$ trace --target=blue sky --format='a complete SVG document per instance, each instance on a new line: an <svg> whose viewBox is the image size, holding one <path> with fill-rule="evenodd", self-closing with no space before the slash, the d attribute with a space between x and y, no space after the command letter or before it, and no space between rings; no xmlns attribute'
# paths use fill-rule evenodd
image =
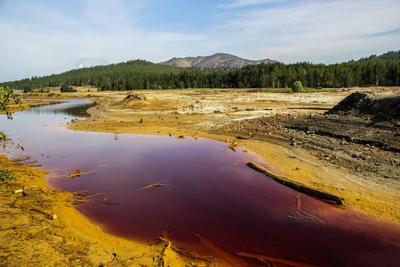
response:
<svg viewBox="0 0 400 267"><path fill-rule="evenodd" d="M400 0L394 0L205 0L73 0L69 1L41 0L0 0L0 81L4 81L61 72L76 67L79 62L103 62L113 63L137 58L157 62L163 61L172 57L206 55L218 52L225 52L252 59L272 58L287 63L302 61L331 63L400 49Z"/></svg>

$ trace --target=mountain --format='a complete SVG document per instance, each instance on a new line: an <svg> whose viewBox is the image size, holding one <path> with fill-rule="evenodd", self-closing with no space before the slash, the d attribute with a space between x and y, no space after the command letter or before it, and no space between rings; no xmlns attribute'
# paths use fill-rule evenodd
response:
<svg viewBox="0 0 400 267"><path fill-rule="evenodd" d="M187 57L183 58L177 58L175 57L167 61L158 64L173 66L183 68L201 68L205 69L207 68L211 69L220 68L224 68L228 69L239 68L250 65L255 65L263 63L277 63L278 61L273 60L269 59L259 60L251 60L238 57L230 54L222 53L219 53L209 56Z"/></svg>

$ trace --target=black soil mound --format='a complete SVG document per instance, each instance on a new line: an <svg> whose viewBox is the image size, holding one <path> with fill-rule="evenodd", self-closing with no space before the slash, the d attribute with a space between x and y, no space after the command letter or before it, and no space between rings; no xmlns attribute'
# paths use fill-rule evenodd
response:
<svg viewBox="0 0 400 267"><path fill-rule="evenodd" d="M146 97L135 93L131 93L127 95L123 100L123 102L128 102L134 100L138 101L143 100L145 101L146 99Z"/></svg>
<svg viewBox="0 0 400 267"><path fill-rule="evenodd" d="M395 95L384 97L379 97L371 93L355 92L350 95L344 99L340 102L327 113L332 114L355 115L355 116L366 115L371 116L377 119L384 120L400 120L400 95Z"/></svg>

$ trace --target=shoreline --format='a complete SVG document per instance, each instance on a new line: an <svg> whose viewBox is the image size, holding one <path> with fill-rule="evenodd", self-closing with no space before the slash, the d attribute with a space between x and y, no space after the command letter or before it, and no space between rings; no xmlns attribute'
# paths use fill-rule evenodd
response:
<svg viewBox="0 0 400 267"><path fill-rule="evenodd" d="M45 266L49 265L66 266L76 265L83 266L187 266L195 265L210 266L228 266L226 262L209 260L177 248L169 241L161 238L158 242L147 243L113 235L103 230L101 226L92 221L74 205L74 194L69 192L56 189L49 185L46 178L47 170L30 165L26 162L18 160L11 160L3 152L0 156L0 168L12 174L16 178L0 182L0 214L7 214L0 217L0 239L4 245L0 245L0 263L9 266L25 266L30 265ZM35 100L24 102L26 108L55 103L50 100L38 103ZM13 112L24 111L18 107L13 107Z"/></svg>
<svg viewBox="0 0 400 267"><path fill-rule="evenodd" d="M270 140L259 140L255 138L237 136L233 133L219 131L218 128L198 126L201 122L212 116L217 116L220 114L192 114L166 113L165 107L174 110L177 103L169 101L164 103L159 99L138 100L133 102L137 108L132 112L128 105L117 101L110 102L108 95L96 99L98 106L88 109L91 117L68 124L69 129L79 131L106 132L116 134L139 134L152 135L195 136L199 138L207 138L218 141L226 142L227 146L232 142L236 142L245 150L249 150L260 156L269 167L269 171L276 175L286 177L292 181L300 183L310 188L323 191L344 198L344 206L374 217L379 220L383 220L400 224L400 205L398 204L399 192L367 180L361 180L353 173L347 171L347 169L328 165L309 153L307 149L292 146L278 137L271 136ZM152 92L146 91L138 93L146 96ZM154 114L149 114L151 110Z"/></svg>
<svg viewBox="0 0 400 267"><path fill-rule="evenodd" d="M395 204L398 199L396 195L386 191L382 191L375 188L375 184L361 184L356 181L348 174L347 175L338 170L334 170L322 165L304 151L279 144L270 143L258 140L244 139L238 139L234 136L187 130L170 128L158 128L161 130L155 130L141 128L119 129L114 129L110 127L98 129L94 129L87 125L86 126L84 121L78 121L69 125L69 129L77 131L90 131L94 132L116 134L161 135L167 136L170 134L175 138L182 135L188 138L194 136L198 138L205 138L226 143L227 148L231 142L237 142L241 149L250 151L261 157L264 163L269 167L269 171L275 175L287 177L291 181L300 183L310 188L327 192L335 195L344 199L344 208L348 208L365 214L374 217L374 219L395 223L400 225L400 207ZM285 166L281 163L285 160ZM364 198L362 203L360 198Z"/></svg>
<svg viewBox="0 0 400 267"><path fill-rule="evenodd" d="M73 194L56 190L48 185L45 178L45 171L8 160L5 156L0 156L0 166L7 166L16 172L17 180L1 185L3 203L12 200L16 202L4 206L0 212L9 212L5 209L16 209L20 215L25 214L22 220L31 220L36 222L31 225L22 222L9 231L0 231L0 235L7 233L13 237L7 237L14 244L24 244L25 254L21 255L18 260L5 258L7 250L0 254L0 261L12 266L31 264L32 256L23 256L34 252L45 255L53 252L51 259L45 258L38 263L42 265L47 262L65 262L95 265L105 264L109 266L117 265L127 266L154 265L162 262L166 266L168 262L176 267L196 263L205 266L223 266L235 261L222 252L220 256L227 262L211 262L198 258L188 257L166 240L162 240L158 243L149 245L108 234L73 206ZM145 110L140 109L139 114L132 114L127 110L116 116L111 113L120 110L116 107L110 112L106 97L95 98L87 96L100 104L89 109L91 117L69 123L66 128L76 131L88 131L121 134L138 134L184 136L188 137L192 136L226 142L227 146L232 142L237 142L241 149L248 150L260 156L272 173L284 176L295 182L299 182L309 187L329 192L345 199L345 207L371 216L378 221L400 224L400 206L396 205L397 195L367 183L362 184L350 174L346 174L344 170L324 166L304 149L291 147L278 139L274 141L266 141L251 139L238 139L235 135L227 133L222 134L215 131L185 124L184 120L198 115L187 116L179 114L163 116L162 113L157 114L158 118L146 117L146 108L153 104L139 103ZM47 235L57 237L53 240L40 235L29 240L17 239L28 235L29 228L46 228ZM26 184L28 196L9 195L11 192ZM1 218L1 225L12 225L21 221L10 218ZM42 202L46 204L38 208L34 205ZM22 230L18 235L14 233L20 226ZM29 184L24 176L29 173ZM26 214L26 205L32 209ZM10 245L7 249L16 249L14 245ZM68 252L63 248L68 243ZM203 120L205 116L199 116L198 120ZM31 251L38 246L39 251ZM163 106L171 104L167 101ZM140 118L144 118L144 122L140 122ZM57 219L52 219L54 213ZM34 240L40 240L39 245ZM19 206L20 201L23 206Z"/></svg>

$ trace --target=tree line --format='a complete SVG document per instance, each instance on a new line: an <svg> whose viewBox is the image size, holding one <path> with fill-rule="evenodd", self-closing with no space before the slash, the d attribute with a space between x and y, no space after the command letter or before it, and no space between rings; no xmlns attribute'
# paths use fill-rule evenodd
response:
<svg viewBox="0 0 400 267"><path fill-rule="evenodd" d="M16 89L22 89L26 92L36 89L59 86L93 86L103 90L161 89L194 88L280 88L291 87L295 81L300 81L305 87L319 88L326 87L333 88L359 86L400 86L400 51L396 52L390 52L380 56L373 56L359 60L327 65L306 63L286 64L281 63L263 64L248 66L238 69L184 69L152 63L140 60L130 61L123 63L72 70L64 73L9 82L1 84Z"/></svg>

